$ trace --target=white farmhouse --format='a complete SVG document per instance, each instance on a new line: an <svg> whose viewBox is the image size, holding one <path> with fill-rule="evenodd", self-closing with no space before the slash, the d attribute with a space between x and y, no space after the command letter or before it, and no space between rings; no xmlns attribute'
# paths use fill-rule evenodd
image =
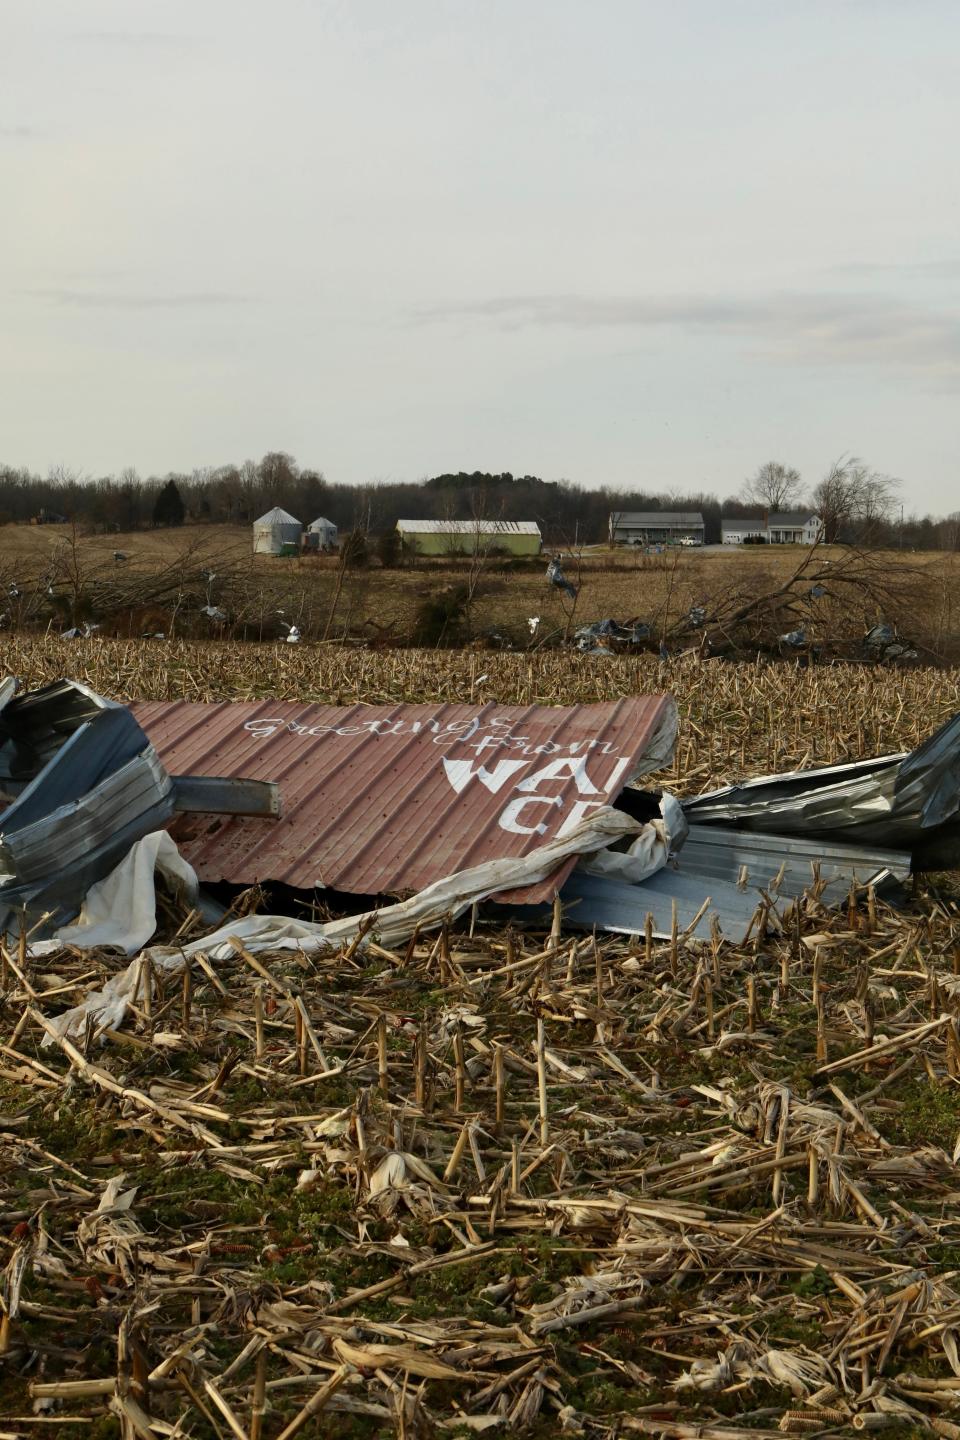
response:
<svg viewBox="0 0 960 1440"><path fill-rule="evenodd" d="M726 517L721 520L721 536L723 545L733 545L761 541L771 544L796 544L810 546L821 538L823 526L820 517L808 511L790 512L775 512L755 517Z"/></svg>

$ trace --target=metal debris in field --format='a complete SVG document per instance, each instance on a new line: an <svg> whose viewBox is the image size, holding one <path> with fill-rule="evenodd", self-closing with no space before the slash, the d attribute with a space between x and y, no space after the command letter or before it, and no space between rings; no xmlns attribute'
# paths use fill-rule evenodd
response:
<svg viewBox="0 0 960 1440"><path fill-rule="evenodd" d="M562 566L562 561L560 555L554 555L549 562L546 574L548 582L552 587L563 590L570 598L575 600L577 595L577 587L565 576Z"/></svg>
<svg viewBox="0 0 960 1440"><path fill-rule="evenodd" d="M571 707L501 706L496 704L332 706L272 701L211 704L157 701L132 707L170 772L269 780L279 785L284 811L280 821L194 816L178 820L173 831L182 852L204 882L281 882L300 888L323 886L363 895L416 891L483 860L524 856L610 803L631 779L661 769L672 758L677 712L669 696L631 696L615 702ZM572 868L573 858L533 891L533 898L550 898Z"/></svg>
<svg viewBox="0 0 960 1440"><path fill-rule="evenodd" d="M625 624L607 618L579 628L574 635L574 643L583 654L605 654L622 653L647 642L651 636L651 628L645 622L637 621Z"/></svg>
<svg viewBox="0 0 960 1440"><path fill-rule="evenodd" d="M914 869L949 867L960 860L960 713L949 720L913 752L751 780L684 801L687 818L698 825L718 825L759 832L896 848L912 852Z"/></svg>
<svg viewBox="0 0 960 1440"><path fill-rule="evenodd" d="M76 916L90 888L105 878L139 839L164 827L176 813L235 814L276 818L281 811L277 787L265 782L213 777L170 776L129 708L107 700L80 682L62 680L22 695L13 676L0 681L0 937L26 914L32 932L45 925L44 934Z"/></svg>
<svg viewBox="0 0 960 1440"><path fill-rule="evenodd" d="M849 841L810 840L792 835L761 834L696 823L691 824L677 863L687 874L696 875L707 889L717 879L726 880L758 898L763 894L791 900L809 892L827 906L847 900L851 887L861 890L872 884L876 889L889 881L898 886L908 879L911 871L910 852Z"/></svg>
<svg viewBox="0 0 960 1440"><path fill-rule="evenodd" d="M798 628L780 635L779 642L781 648L798 650L806 647L807 643L806 633L803 627Z"/></svg>
<svg viewBox="0 0 960 1440"><path fill-rule="evenodd" d="M163 826L174 813L174 783L129 709L106 700L79 682L60 681L28 694L17 695L15 681L6 681L0 715L0 787L13 798L3 812L0 827L0 935L7 929L13 915L25 907L34 918L43 911L61 919L75 914L88 887L115 865L138 837Z"/></svg>
<svg viewBox="0 0 960 1440"><path fill-rule="evenodd" d="M903 642L898 635L895 627L884 622L872 627L866 634L863 641L863 651L866 658L873 661L901 663L919 659L917 650L911 645Z"/></svg>
<svg viewBox="0 0 960 1440"><path fill-rule="evenodd" d="M578 864L560 894L570 926L630 935L650 932L661 939L677 932L702 939L719 932L734 943L753 933L781 932L801 898L827 910L871 891L892 900L900 900L911 869L910 853L853 844L819 842L766 833L762 835L705 825L690 825L685 835L678 836L669 863L632 882L607 867L607 873L589 859ZM515 907L510 912L518 923L544 923L546 909Z"/></svg>

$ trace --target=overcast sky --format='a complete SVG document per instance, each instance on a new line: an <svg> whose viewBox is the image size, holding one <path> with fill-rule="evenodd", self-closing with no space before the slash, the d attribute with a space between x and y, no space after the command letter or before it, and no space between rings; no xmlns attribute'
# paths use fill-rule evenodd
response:
<svg viewBox="0 0 960 1440"><path fill-rule="evenodd" d="M844 451L904 480L907 509L958 509L960 306L956 61L960 32L958 0L296 0L0 0L0 461L42 470L60 462L94 475L133 465L145 475L287 451L339 481L415 479L450 469L510 470L583 483L732 491L768 457L796 464L811 483Z"/></svg>

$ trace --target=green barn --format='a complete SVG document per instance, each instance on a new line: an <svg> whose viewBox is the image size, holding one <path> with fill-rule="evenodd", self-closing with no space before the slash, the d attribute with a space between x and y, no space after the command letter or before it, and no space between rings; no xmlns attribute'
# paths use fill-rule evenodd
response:
<svg viewBox="0 0 960 1440"><path fill-rule="evenodd" d="M404 549L411 553L426 556L449 556L500 551L519 556L539 555L542 547L541 533L536 522L499 520L404 520L397 520L397 530Z"/></svg>

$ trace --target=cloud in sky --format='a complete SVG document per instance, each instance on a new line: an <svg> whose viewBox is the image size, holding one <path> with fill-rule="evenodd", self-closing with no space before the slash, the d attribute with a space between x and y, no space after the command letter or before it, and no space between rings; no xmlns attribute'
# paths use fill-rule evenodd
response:
<svg viewBox="0 0 960 1440"><path fill-rule="evenodd" d="M57 288L33 289L26 293L33 298L68 307L115 310L160 309L185 309L199 307L215 307L252 304L257 300L255 296L212 291L202 291L178 293L120 292Z"/></svg>
<svg viewBox="0 0 960 1440"><path fill-rule="evenodd" d="M116 46L173 49L181 49L190 48L196 44L196 38L190 35L156 31L118 30L85 30L75 32L72 38L78 43L112 45Z"/></svg>
<svg viewBox="0 0 960 1440"><path fill-rule="evenodd" d="M960 312L937 311L889 296L785 293L746 297L677 296L655 297L636 296L540 295L494 297L487 300L431 304L419 308L415 315L421 322L470 317L495 321L507 327L536 327L668 329L699 335L741 336L784 361L896 366L937 371L960 369Z"/></svg>
<svg viewBox="0 0 960 1440"><path fill-rule="evenodd" d="M938 282L942 280L960 279L960 257L945 257L940 259L909 262L892 262L882 263L863 261L834 267L832 274L848 278L856 276L861 278L875 276L892 277L902 279Z"/></svg>

